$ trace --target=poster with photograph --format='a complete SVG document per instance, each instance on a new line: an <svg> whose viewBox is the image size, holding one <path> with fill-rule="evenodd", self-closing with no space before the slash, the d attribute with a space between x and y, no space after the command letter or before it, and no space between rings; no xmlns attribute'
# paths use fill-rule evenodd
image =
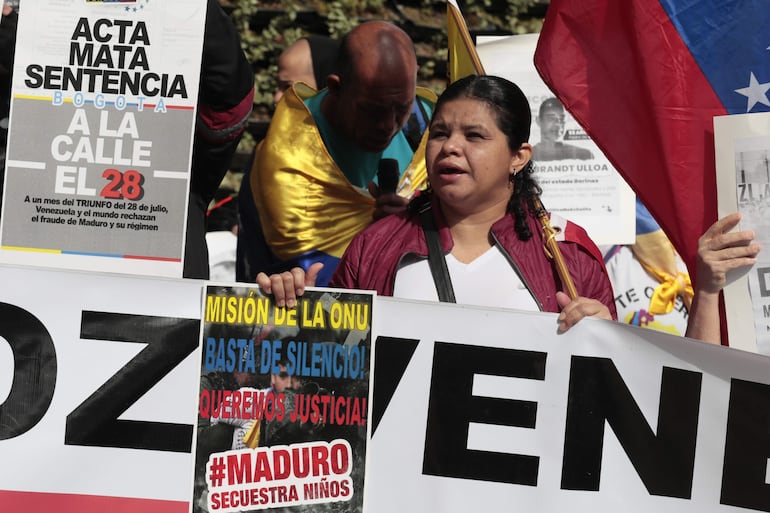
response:
<svg viewBox="0 0 770 513"><path fill-rule="evenodd" d="M368 426L373 293L310 288L293 307L279 307L257 287L208 284L202 314L202 354L194 484L193 512L241 512L258 510L362 513Z"/></svg>
<svg viewBox="0 0 770 513"><path fill-rule="evenodd" d="M63 268L181 277L192 149L206 6L206 0L131 0L119 1L73 0L26 0L19 15L0 234L0 262Z"/></svg>
<svg viewBox="0 0 770 513"><path fill-rule="evenodd" d="M542 199L546 209L582 226L598 245L631 244L635 239L635 197L633 192L597 146L591 140L540 78L534 66L533 57L539 33L499 37L479 37L476 47L487 74L501 76L517 84L527 96L532 110L530 142L533 146L534 175L543 190Z"/></svg>
<svg viewBox="0 0 770 513"><path fill-rule="evenodd" d="M715 151L718 194L718 210L720 218L732 212L740 212L742 217L738 229L754 229L757 241L763 249L758 253L756 265L728 276L729 283L724 289L724 296L730 346L770 355L770 165L770 113L752 113L714 117Z"/></svg>

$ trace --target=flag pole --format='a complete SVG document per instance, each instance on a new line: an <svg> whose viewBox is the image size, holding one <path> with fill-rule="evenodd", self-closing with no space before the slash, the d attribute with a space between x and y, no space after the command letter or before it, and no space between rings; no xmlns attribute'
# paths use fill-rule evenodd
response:
<svg viewBox="0 0 770 513"><path fill-rule="evenodd" d="M535 196L532 203L537 217L542 225L544 241L544 250L549 258L553 260L558 274L567 293L573 300L577 297L578 293L557 243L556 236L559 230L555 229L551 226L549 217L539 198ZM471 64L476 75L485 75L483 67L463 17L455 0L448 0L447 8L448 16L448 46L451 50L461 44L465 49L466 56L471 62L465 64L465 69L469 69L466 65ZM449 66L450 70L460 69L457 52L449 51ZM461 41L451 41L452 35L457 35ZM454 76L449 79L456 80L463 77Z"/></svg>
<svg viewBox="0 0 770 513"><path fill-rule="evenodd" d="M559 276L570 298L574 299L578 297L578 293L557 243L555 238L559 230L552 227L547 213L538 196L533 199L533 205L535 209L535 213L542 225L544 240L544 249L546 253L554 262Z"/></svg>

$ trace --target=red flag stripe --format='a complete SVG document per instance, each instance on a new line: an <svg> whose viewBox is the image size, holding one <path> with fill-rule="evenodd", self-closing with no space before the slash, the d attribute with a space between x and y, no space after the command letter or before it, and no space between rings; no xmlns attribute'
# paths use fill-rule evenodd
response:
<svg viewBox="0 0 770 513"><path fill-rule="evenodd" d="M188 513L190 506L190 502L182 501L159 500L89 495L53 493L13 491L0 490L0 502L2 511L15 512L39 512L50 511L60 513Z"/></svg>
<svg viewBox="0 0 770 513"><path fill-rule="evenodd" d="M713 129L713 116L726 114L725 110L665 11L657 1L637 0L619 2L614 0L585 0L581 2L554 0L549 7L535 55L535 65L543 79L605 154L639 196L669 236L691 271L695 270L697 238L717 219Z"/></svg>

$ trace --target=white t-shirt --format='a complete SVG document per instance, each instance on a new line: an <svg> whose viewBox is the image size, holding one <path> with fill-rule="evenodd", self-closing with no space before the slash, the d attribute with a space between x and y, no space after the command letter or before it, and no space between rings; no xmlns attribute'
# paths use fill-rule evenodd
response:
<svg viewBox="0 0 770 513"><path fill-rule="evenodd" d="M650 299L654 290L659 284L658 280L646 271L628 246L621 246L612 249L606 260L606 266L613 289L618 316L618 321L637 326L654 329L682 336L686 333L689 312L681 296L677 297L675 305L672 311L666 314L659 314L655 315L648 312ZM682 272L687 272L686 266L677 255L677 267Z"/></svg>
<svg viewBox="0 0 770 513"><path fill-rule="evenodd" d="M498 307L522 310L539 311L536 301L498 247L494 246L468 264L460 262L450 254L445 257L457 304ZM396 273L393 297L430 301L438 301L438 295L427 259L421 259L416 261L403 263Z"/></svg>

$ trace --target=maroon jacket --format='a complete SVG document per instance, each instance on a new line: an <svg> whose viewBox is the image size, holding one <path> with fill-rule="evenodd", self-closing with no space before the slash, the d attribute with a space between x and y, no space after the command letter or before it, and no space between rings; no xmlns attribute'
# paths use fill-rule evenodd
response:
<svg viewBox="0 0 770 513"><path fill-rule="evenodd" d="M342 258L330 282L329 286L350 289L375 290L379 295L392 296L396 272L401 261L408 254L427 258L427 246L418 214L407 213L387 217L369 226L354 238ZM507 215L494 224L491 231L495 243L507 257L527 287L532 293L541 311L560 312L555 295L556 291L562 289L555 267L544 252L540 222L532 214L526 218L534 237L527 241L521 241L515 233L513 215ZM598 300L608 307L613 319L617 317L613 292L600 252L581 227L569 222L564 234L573 241L559 241L559 247L579 295ZM453 245L452 237L438 205L438 201L434 197L432 210L444 251L449 254Z"/></svg>

